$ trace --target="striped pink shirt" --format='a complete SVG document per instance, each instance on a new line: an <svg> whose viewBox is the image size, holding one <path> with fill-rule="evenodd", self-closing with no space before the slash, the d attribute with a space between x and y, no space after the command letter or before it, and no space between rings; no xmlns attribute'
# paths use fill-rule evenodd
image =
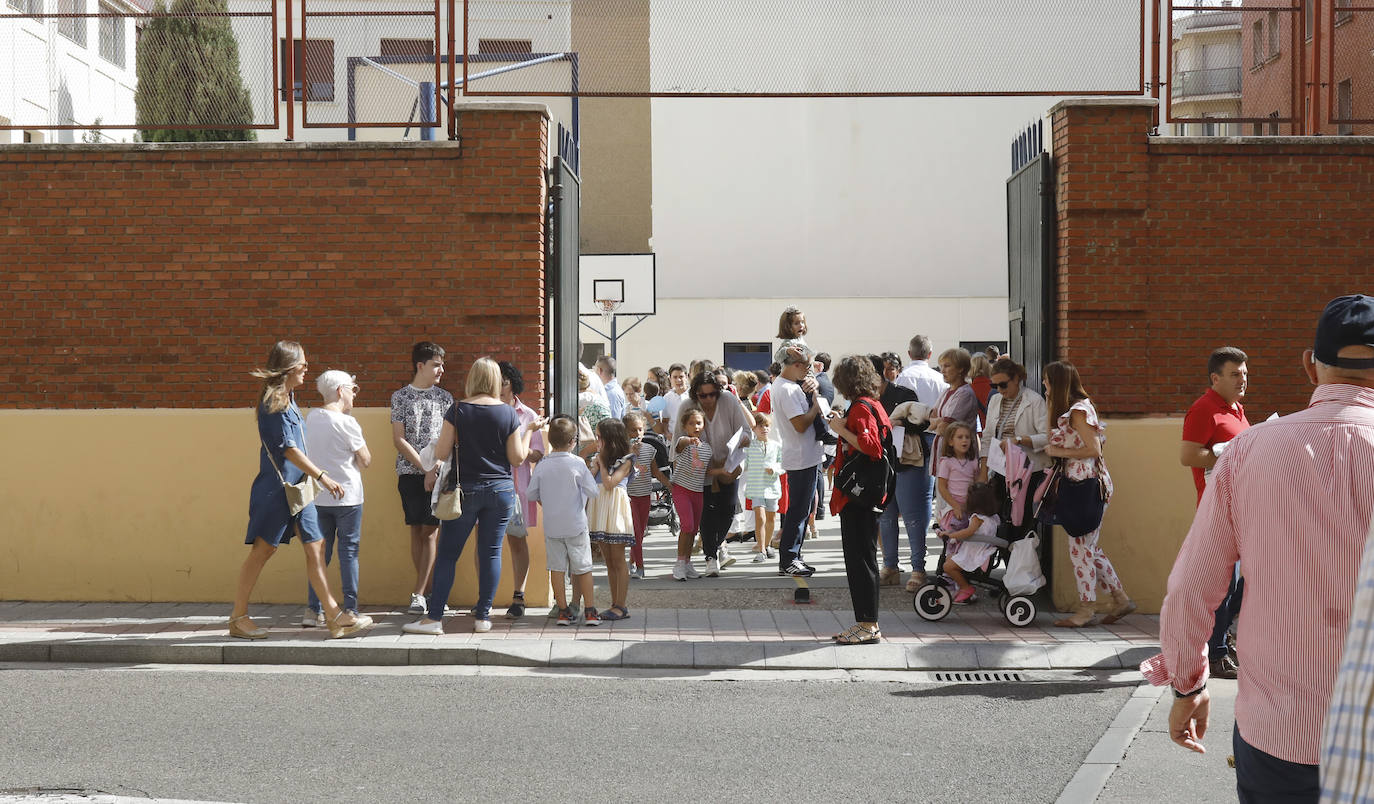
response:
<svg viewBox="0 0 1374 804"><path fill-rule="evenodd" d="M1237 437L1216 465L1190 530L1171 571L1160 623L1161 654L1140 665L1149 682L1191 692L1208 678L1207 641L1214 624L1213 612L1225 594L1234 561L1240 560L1246 587L1238 624L1239 686L1235 709L1238 728L1249 745L1281 759L1302 764L1318 764L1322 726L1342 652L1353 591L1374 506L1374 389L1342 384L1319 385L1305 411L1254 426Z"/></svg>

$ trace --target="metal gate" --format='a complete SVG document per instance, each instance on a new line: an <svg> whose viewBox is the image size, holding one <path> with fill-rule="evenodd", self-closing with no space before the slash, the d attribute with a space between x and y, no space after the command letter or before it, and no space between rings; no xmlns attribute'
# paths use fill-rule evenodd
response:
<svg viewBox="0 0 1374 804"><path fill-rule="evenodd" d="M1013 145L1012 175L1007 181L1008 271L1009 287L1009 353L1027 368L1029 388L1040 391L1042 366L1054 359L1055 225L1055 189L1052 159L1041 147L1042 124L1037 123L1020 136Z"/></svg>

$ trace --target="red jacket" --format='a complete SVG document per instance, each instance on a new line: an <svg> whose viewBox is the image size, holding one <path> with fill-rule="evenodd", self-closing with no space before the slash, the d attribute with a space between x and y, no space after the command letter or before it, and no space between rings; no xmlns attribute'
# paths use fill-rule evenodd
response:
<svg viewBox="0 0 1374 804"><path fill-rule="evenodd" d="M870 404L872 409L856 400L849 406L844 426L856 436L858 451L874 459L882 458L883 446L879 436L880 425L889 430L891 426L887 413L877 400L867 397L860 398ZM833 513L839 515L850 498L835 485L832 490L831 508ZM841 438L837 453L837 465L842 465L846 458L856 450L845 439Z"/></svg>

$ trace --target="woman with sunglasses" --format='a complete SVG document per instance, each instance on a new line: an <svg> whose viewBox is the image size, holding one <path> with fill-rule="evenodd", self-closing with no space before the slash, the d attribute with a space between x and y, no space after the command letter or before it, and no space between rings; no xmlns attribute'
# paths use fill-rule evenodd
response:
<svg viewBox="0 0 1374 804"><path fill-rule="evenodd" d="M1007 484L1005 463L999 463L997 468L991 468L988 463L989 452L995 440L1005 455L1012 444L1027 456L1033 473L1023 499L1023 505L1027 505L1032 491L1037 488L1053 460L1043 451L1049 440L1046 401L1025 385L1027 370L1008 356L1002 356L992 366L990 376L992 390L996 392L990 397L987 408L987 423L981 436L979 481L991 484L1002 502L1004 522L1011 522L1011 502ZM1014 526L1013 533L1018 538L1035 525L1028 507L1019 526Z"/></svg>

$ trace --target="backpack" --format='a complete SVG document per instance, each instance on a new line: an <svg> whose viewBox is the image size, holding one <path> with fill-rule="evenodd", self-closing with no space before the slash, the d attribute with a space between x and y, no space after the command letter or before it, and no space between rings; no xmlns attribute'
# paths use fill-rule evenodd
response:
<svg viewBox="0 0 1374 804"><path fill-rule="evenodd" d="M884 510L895 494L897 457L892 443L890 426L884 426L870 403L863 398L855 401L867 407L879 423L879 439L883 446L883 458L874 459L856 450L850 453L836 475L835 484L844 493L854 501L877 510Z"/></svg>

